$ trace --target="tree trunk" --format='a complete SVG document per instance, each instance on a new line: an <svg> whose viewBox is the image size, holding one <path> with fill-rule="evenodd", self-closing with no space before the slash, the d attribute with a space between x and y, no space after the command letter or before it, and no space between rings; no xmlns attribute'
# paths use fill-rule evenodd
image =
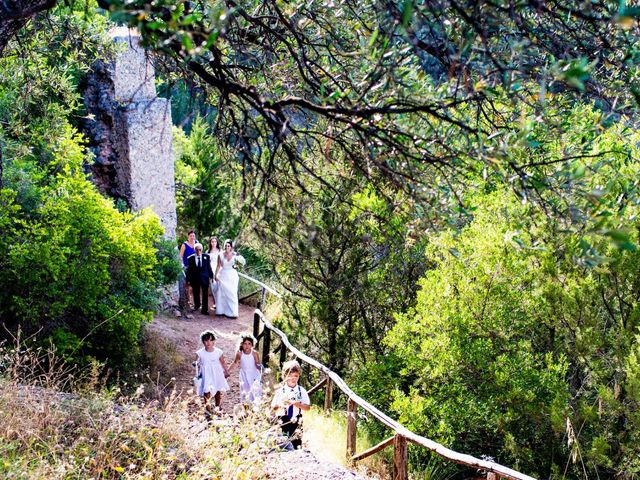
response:
<svg viewBox="0 0 640 480"><path fill-rule="evenodd" d="M11 39L30 18L43 11L53 8L57 2L56 0L8 0L0 3L0 55Z"/></svg>

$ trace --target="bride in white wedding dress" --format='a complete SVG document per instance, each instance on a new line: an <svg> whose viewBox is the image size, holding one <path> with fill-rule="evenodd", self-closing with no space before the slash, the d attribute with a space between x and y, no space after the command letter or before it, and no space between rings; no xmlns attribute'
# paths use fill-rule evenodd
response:
<svg viewBox="0 0 640 480"><path fill-rule="evenodd" d="M218 260L215 277L218 282L218 288L215 296L216 308L216 315L223 315L234 318L238 316L238 291L239 277L236 268L236 263L244 265L246 260L240 255L234 254L232 240L226 240L224 244L223 250L218 256Z"/></svg>

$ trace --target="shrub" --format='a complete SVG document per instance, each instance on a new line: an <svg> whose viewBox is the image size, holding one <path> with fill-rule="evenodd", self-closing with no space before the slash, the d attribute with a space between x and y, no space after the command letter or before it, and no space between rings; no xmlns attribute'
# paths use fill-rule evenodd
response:
<svg viewBox="0 0 640 480"><path fill-rule="evenodd" d="M81 168L85 153L80 136L69 126L51 147L52 159L47 169L58 173L48 177L47 183L40 187L41 201L28 212L19 204L15 192L8 188L2 189L0 219L0 247L4 253L0 261L0 316L7 325L15 329L19 325L28 333L39 332L39 336L47 341L60 342L65 355L80 360L88 356L95 356L112 364L125 367L135 360L141 324L150 318L148 313L155 305L157 285L172 275L169 262L163 259L167 274L156 275L158 262L155 245L162 232L158 219L149 209L137 213L117 212L112 201L101 196L85 176Z"/></svg>
<svg viewBox="0 0 640 480"><path fill-rule="evenodd" d="M401 315L386 340L397 357L404 359L403 376L406 384L396 390L392 408L406 427L469 454L488 454L515 468L545 478L564 471L582 477L583 469L600 478L635 478L638 472L638 399L635 387L638 381L636 334L638 325L637 304L640 252L622 249L601 240L597 247L608 259L594 270L575 263L584 243L572 236L560 236L549 223L506 195L497 192L487 197L470 225L458 234L444 233L435 238L425 254L435 267L423 277L415 308Z"/></svg>

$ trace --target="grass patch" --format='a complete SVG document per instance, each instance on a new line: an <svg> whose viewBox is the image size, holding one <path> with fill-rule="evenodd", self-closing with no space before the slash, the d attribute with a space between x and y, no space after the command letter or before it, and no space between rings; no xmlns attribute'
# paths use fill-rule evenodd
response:
<svg viewBox="0 0 640 480"><path fill-rule="evenodd" d="M308 447L319 460L341 465L349 468L346 457L346 413L333 411L327 415L320 407L312 406L311 410L304 415L304 439ZM387 464L379 453L357 462L357 468L366 470L369 475L377 475L384 478L388 476ZM374 445L361 427L357 432L356 444L357 452L364 451Z"/></svg>

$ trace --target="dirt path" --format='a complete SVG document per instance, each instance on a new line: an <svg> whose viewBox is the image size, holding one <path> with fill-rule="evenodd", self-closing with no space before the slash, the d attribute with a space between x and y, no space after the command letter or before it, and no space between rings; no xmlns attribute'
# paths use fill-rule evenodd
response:
<svg viewBox="0 0 640 480"><path fill-rule="evenodd" d="M195 352L202 347L199 337L201 332L207 329L213 329L217 335L216 347L222 349L226 363L231 363L238 348L240 333L252 331L254 308L240 304L238 318L232 318L214 315L206 316L197 311L189 315L194 318L178 317L173 317L168 314L159 314L154 317L154 321L147 327L149 331L155 333L165 340L174 344L177 352L175 365L171 369L171 374L175 379L177 390L187 392L192 386L192 380L194 373L191 363L195 358ZM236 404L240 402L238 379L238 365L230 373L228 380L230 391L225 393L223 400L223 409L229 411Z"/></svg>

